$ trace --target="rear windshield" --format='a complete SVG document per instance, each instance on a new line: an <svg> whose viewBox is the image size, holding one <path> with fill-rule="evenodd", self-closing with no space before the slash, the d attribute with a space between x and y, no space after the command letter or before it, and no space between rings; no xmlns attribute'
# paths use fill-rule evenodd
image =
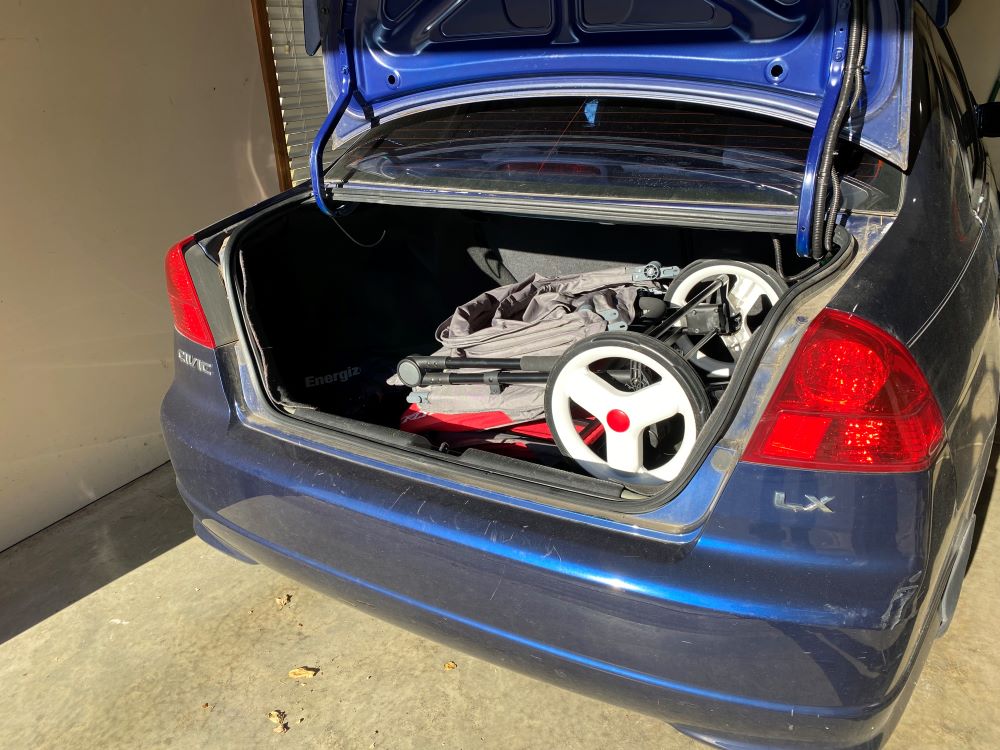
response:
<svg viewBox="0 0 1000 750"><path fill-rule="evenodd" d="M796 208L811 129L745 114L659 101L604 98L559 98L455 106L408 117L375 128L336 161L329 177L352 186L391 185L445 191L642 200L660 202L713 203ZM901 175L895 168L849 144L842 144L839 164L844 178L844 207L875 212L892 211L898 207Z"/></svg>

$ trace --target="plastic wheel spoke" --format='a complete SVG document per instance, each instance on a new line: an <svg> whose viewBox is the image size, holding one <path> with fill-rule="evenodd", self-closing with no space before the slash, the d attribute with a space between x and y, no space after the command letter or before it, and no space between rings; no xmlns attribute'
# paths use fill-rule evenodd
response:
<svg viewBox="0 0 1000 750"><path fill-rule="evenodd" d="M763 293L759 287L752 279L742 278L738 278L730 288L728 297L733 307L744 312L749 312L759 300Z"/></svg>
<svg viewBox="0 0 1000 750"><path fill-rule="evenodd" d="M626 396L623 409L627 413L634 424L644 427L669 419L678 413L678 405L685 397L674 382L663 380Z"/></svg>
<svg viewBox="0 0 1000 750"><path fill-rule="evenodd" d="M614 408L623 394L604 381L588 369L581 369L572 374L566 385L566 392L571 400L594 416L602 420L610 409Z"/></svg>
<svg viewBox="0 0 1000 750"><path fill-rule="evenodd" d="M643 452L642 445L643 429L632 429L625 432L617 433L609 430L605 432L607 460L608 465L619 472L632 473L640 473L643 469Z"/></svg>

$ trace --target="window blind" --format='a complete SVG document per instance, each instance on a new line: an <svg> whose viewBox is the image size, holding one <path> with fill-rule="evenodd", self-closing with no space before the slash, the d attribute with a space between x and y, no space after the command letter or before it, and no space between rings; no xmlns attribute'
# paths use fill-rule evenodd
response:
<svg viewBox="0 0 1000 750"><path fill-rule="evenodd" d="M292 186L309 179L309 153L311 145L327 113L327 105L321 54L310 57L305 53L302 8L302 0L266 0L265 5L267 23L274 63L276 81L264 83L277 87L284 137Z"/></svg>

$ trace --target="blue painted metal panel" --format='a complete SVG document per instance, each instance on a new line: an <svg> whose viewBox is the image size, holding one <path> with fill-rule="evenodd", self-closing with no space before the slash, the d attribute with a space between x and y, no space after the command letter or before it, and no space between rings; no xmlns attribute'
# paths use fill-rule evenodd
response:
<svg viewBox="0 0 1000 750"><path fill-rule="evenodd" d="M826 94L842 0L716 0L620 3L588 1L539 3L547 10L528 13L514 0L420 0L411 3L386 0L360 0L346 9L343 24L351 27L353 69L358 93L378 113L405 101L407 108L444 102L454 93L505 96L548 82L587 79L602 86L640 86L652 95L673 95L684 88L734 107L769 108L777 115L815 123ZM896 165L905 166L907 154L908 97L909 53L910 0L873 0L866 86L868 108L860 141ZM325 49L330 102L339 101L340 79L335 32ZM344 114L347 124L364 120L359 107ZM350 126L338 128L338 135L350 132ZM614 8L633 8L631 15Z"/></svg>

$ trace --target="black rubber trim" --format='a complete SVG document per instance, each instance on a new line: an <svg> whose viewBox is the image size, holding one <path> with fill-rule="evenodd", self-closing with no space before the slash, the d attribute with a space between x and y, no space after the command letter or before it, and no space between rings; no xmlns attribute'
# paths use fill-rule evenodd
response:
<svg viewBox="0 0 1000 750"><path fill-rule="evenodd" d="M289 190L280 193L200 230L193 235L195 240L199 242L212 238L216 235L228 229L234 229L238 225L268 213L282 204L292 202L299 203L304 202L310 198L311 186L307 181ZM216 255L214 260L219 260Z"/></svg>
<svg viewBox="0 0 1000 750"><path fill-rule="evenodd" d="M341 430L349 427L356 434L361 437L388 443L396 447L424 449L434 451L433 446L426 437L392 428L328 414L314 410L297 410L293 412L289 411L290 415L307 422L326 428Z"/></svg>
<svg viewBox="0 0 1000 750"><path fill-rule="evenodd" d="M458 458L459 462L470 467L498 473L508 476L526 476L537 483L544 484L557 483L572 490L620 503L623 485L587 476L574 474L543 465L535 464L516 458L488 452L473 448L464 451Z"/></svg>

